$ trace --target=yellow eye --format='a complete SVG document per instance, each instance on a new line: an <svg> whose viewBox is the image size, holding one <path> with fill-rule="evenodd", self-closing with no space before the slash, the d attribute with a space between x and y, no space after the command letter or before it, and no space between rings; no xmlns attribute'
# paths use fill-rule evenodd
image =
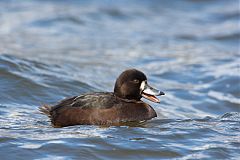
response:
<svg viewBox="0 0 240 160"><path fill-rule="evenodd" d="M139 80L135 79L132 81L135 83L139 83Z"/></svg>

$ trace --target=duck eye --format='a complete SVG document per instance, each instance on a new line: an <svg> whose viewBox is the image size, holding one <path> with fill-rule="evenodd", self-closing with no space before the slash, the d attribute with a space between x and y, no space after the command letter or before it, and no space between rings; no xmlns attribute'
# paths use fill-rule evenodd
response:
<svg viewBox="0 0 240 160"><path fill-rule="evenodd" d="M139 80L135 79L132 81L135 83L139 83Z"/></svg>

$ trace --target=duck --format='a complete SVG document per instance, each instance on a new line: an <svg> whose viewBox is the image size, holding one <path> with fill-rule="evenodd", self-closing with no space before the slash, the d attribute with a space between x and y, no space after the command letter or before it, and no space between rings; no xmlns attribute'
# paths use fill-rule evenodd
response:
<svg viewBox="0 0 240 160"><path fill-rule="evenodd" d="M148 84L146 75L142 72L136 69L128 69L123 71L116 80L113 92L98 92L88 93L64 99L55 105L43 105L39 107L40 112L46 115L50 118L51 123L53 127L64 127L76 125L117 125L122 123L131 122L137 122L146 121L151 119L157 116L156 111L147 103L141 100L142 97L147 98L146 99L156 103L160 103L160 100L156 96L166 95L165 93L156 89L152 87Z"/></svg>

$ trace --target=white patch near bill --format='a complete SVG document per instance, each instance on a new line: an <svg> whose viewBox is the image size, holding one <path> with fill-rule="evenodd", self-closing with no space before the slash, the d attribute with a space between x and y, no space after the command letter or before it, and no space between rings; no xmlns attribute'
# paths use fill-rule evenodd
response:
<svg viewBox="0 0 240 160"><path fill-rule="evenodd" d="M140 91L143 91L145 89L146 81L142 81L140 87Z"/></svg>

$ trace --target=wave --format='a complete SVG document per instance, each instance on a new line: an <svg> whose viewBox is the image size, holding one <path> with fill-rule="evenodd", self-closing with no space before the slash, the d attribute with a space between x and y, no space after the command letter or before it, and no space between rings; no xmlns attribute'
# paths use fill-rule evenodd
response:
<svg viewBox="0 0 240 160"><path fill-rule="evenodd" d="M66 70L62 69L61 66L55 65L49 65L34 61L23 59L8 55L0 55L0 73L1 77L0 82L1 83L0 88L1 92L0 95L0 99L1 103L8 103L39 104L44 98L45 102L51 102L56 101L64 97L69 96L77 95L84 92L95 90L95 88L89 85L74 78L70 75L66 73Z"/></svg>

